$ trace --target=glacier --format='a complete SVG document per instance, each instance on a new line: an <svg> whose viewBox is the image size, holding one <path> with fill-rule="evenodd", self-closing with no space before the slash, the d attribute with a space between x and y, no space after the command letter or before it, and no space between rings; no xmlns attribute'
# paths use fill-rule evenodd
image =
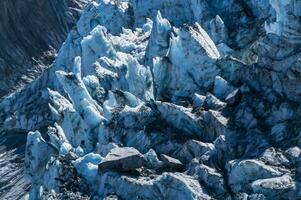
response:
<svg viewBox="0 0 301 200"><path fill-rule="evenodd" d="M232 200L297 199L301 198L300 158L301 154L300 104L301 100L301 42L301 3L297 0L242 0L238 1L210 0L98 0L91 2L84 11L75 28L71 30L52 65L30 84L6 97L0 103L0 130L7 132L21 131L28 133L25 149L25 170L28 187L27 199L127 199L165 199L194 200L223 199Z"/></svg>

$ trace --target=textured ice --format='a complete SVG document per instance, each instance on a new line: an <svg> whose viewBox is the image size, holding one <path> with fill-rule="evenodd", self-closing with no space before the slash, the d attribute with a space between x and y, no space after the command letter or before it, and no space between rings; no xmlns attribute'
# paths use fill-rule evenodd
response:
<svg viewBox="0 0 301 200"><path fill-rule="evenodd" d="M103 159L100 155L92 153L88 153L90 154L87 154L83 157L79 158L76 160L73 163L75 167L80 174L87 179L87 180L92 181L96 178L98 170L98 165L101 161Z"/></svg>
<svg viewBox="0 0 301 200"><path fill-rule="evenodd" d="M96 199L114 198L129 199L259 199L298 199L300 184L300 97L301 93L299 67L300 49L298 45L299 13L295 10L300 5L295 1L258 1L254 0L232 1L163 0L159 1L131 0L99 0L93 2L84 12L75 29L71 31L55 62L41 77L26 88L2 101L0 107L6 114L0 114L6 129L38 130L42 132L30 132L28 136L26 159L26 168L32 184L30 197L34 199L50 193L78 192ZM266 25L273 28L267 30Z"/></svg>

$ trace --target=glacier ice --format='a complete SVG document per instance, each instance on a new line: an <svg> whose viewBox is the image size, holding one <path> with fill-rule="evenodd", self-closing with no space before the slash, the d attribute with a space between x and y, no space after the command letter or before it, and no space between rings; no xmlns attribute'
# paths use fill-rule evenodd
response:
<svg viewBox="0 0 301 200"><path fill-rule="evenodd" d="M296 1L278 1L286 6L280 8L276 1L258 1L254 0L232 1L162 0L158 1L132 0L98 0L91 3L84 12L75 29L71 31L52 66L39 78L20 91L13 94L0 103L0 121L7 130L21 129L27 131L40 130L28 133L25 164L32 186L29 196L33 199L53 196L68 192L98 199L114 198L119 199L251 199L262 198L287 199L300 197L300 158L301 133L299 128L300 120L300 48L297 44L299 37L290 38L285 31L281 34L276 31L290 29L294 33L298 32L300 23L296 18L298 5ZM267 24L280 26L276 29L267 30Z"/></svg>

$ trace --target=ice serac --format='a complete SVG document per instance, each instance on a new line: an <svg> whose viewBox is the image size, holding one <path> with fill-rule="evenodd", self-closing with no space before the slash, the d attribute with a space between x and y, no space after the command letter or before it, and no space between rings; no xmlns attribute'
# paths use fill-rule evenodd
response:
<svg viewBox="0 0 301 200"><path fill-rule="evenodd" d="M172 64L172 68L170 72L170 78L171 76L170 84L170 88L166 88L167 90L171 90L174 98L188 97L189 95L194 93L198 91L206 90L213 83L215 76L219 74L219 70L215 64L216 60L220 58L220 55L215 45L208 35L200 25L196 23L193 27L185 26L176 31L172 36L170 44L169 57Z"/></svg>
<svg viewBox="0 0 301 200"><path fill-rule="evenodd" d="M171 30L171 26L169 21L166 19L162 18L160 11L159 11L154 21L152 30L148 45L146 52L146 58L149 64L152 65L153 60L151 59L155 59L157 57L163 57L167 56L167 52L169 48Z"/></svg>
<svg viewBox="0 0 301 200"><path fill-rule="evenodd" d="M301 15L298 11L301 7L300 2L292 0L285 0L281 1L269 0L271 7L275 10L276 14L276 18L275 22L268 24L267 22L265 25L265 29L267 33L271 33L275 34L279 36L283 36L288 42L295 43L299 43L300 45L300 35L299 31L301 27L299 21L298 23L298 19Z"/></svg>
<svg viewBox="0 0 301 200"><path fill-rule="evenodd" d="M117 195L122 198L127 199L139 198L146 199L171 199L175 198L193 200L199 200L212 199L211 197L204 193L202 187L198 182L198 181L189 176L183 174L177 173L164 173L150 180L146 177L142 177L138 179L133 178L119 175L111 172L108 172L101 175L100 183L101 183L99 190L100 192L100 196L105 196L117 190ZM108 184L108 188L103 185L104 183ZM100 189L105 187L105 190Z"/></svg>
<svg viewBox="0 0 301 200"><path fill-rule="evenodd" d="M101 115L103 110L102 109L90 95L85 85L81 78L81 71L80 73L81 62L80 57L76 57L75 60L75 65L74 69L75 73L66 73L62 71L57 71L56 74L65 91L74 104L76 110L82 117L86 122L87 124L93 128L99 125L99 123L100 123L105 120Z"/></svg>
<svg viewBox="0 0 301 200"><path fill-rule="evenodd" d="M23 89L4 99L0 104L0 123L4 130L18 130L29 131L25 159L27 174L32 185L28 196L33 199L70 199L72 195L76 199L164 199L171 200L194 199L300 199L300 148L301 142L300 121L300 63L301 51L296 35L287 32L297 33L299 29L298 13L295 9L299 8L298 1L268 1L246 0L234 1L212 0L201 1L195 0L180 1L162 0L98 0L89 5L74 29L69 34L54 63L36 80Z"/></svg>

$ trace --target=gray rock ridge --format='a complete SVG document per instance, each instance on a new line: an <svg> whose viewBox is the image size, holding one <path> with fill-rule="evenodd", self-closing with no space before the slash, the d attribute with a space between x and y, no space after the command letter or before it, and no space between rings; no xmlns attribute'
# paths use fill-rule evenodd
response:
<svg viewBox="0 0 301 200"><path fill-rule="evenodd" d="M1 168L0 173L1 177L0 184L0 199L5 199L9 200L20 199L24 198L30 189L30 181L25 177L24 158L26 139L26 134L21 132L17 133L18 132L10 132L6 133L1 133L0 152L0 164Z"/></svg>
<svg viewBox="0 0 301 200"><path fill-rule="evenodd" d="M12 1L7 0L1 1L0 28L1 34L0 38L1 44L0 49L0 98L7 95L38 77L53 61L56 55L58 50L61 46L69 32L75 24L79 17L83 8L88 2L88 0L66 0L60 1L56 0L52 1L47 0L39 1Z"/></svg>
<svg viewBox="0 0 301 200"><path fill-rule="evenodd" d="M0 99L1 99L32 81L42 73L52 63L68 33L75 24L88 1L84 0L44 1L20 1L1 1L0 6L0 31L1 33L0 40ZM28 192L30 188L30 181L25 177L24 156L26 140L26 130L19 128L10 131L4 130L2 124L0 126L1 137L0 141L1 145L1 164L0 199L14 200L26 198ZM39 101L36 98L35 102ZM38 123L42 122L37 120Z"/></svg>
<svg viewBox="0 0 301 200"><path fill-rule="evenodd" d="M32 185L29 195L32 199L63 196L71 194L99 199L113 198L130 199L300 199L300 121L299 70L300 49L298 45L299 13L294 11L300 7L297 1L193 1L126 1L100 0L92 3L83 13L74 30L70 32L53 65L31 84L2 101L0 105L2 123L5 130L30 130L25 154L26 172ZM78 184L88 189L86 193L78 194ZM34 131L45 125L49 130ZM71 179L80 180L74 185L70 184ZM63 173L69 166L73 173ZM293 32L295 37L289 37L287 31Z"/></svg>

